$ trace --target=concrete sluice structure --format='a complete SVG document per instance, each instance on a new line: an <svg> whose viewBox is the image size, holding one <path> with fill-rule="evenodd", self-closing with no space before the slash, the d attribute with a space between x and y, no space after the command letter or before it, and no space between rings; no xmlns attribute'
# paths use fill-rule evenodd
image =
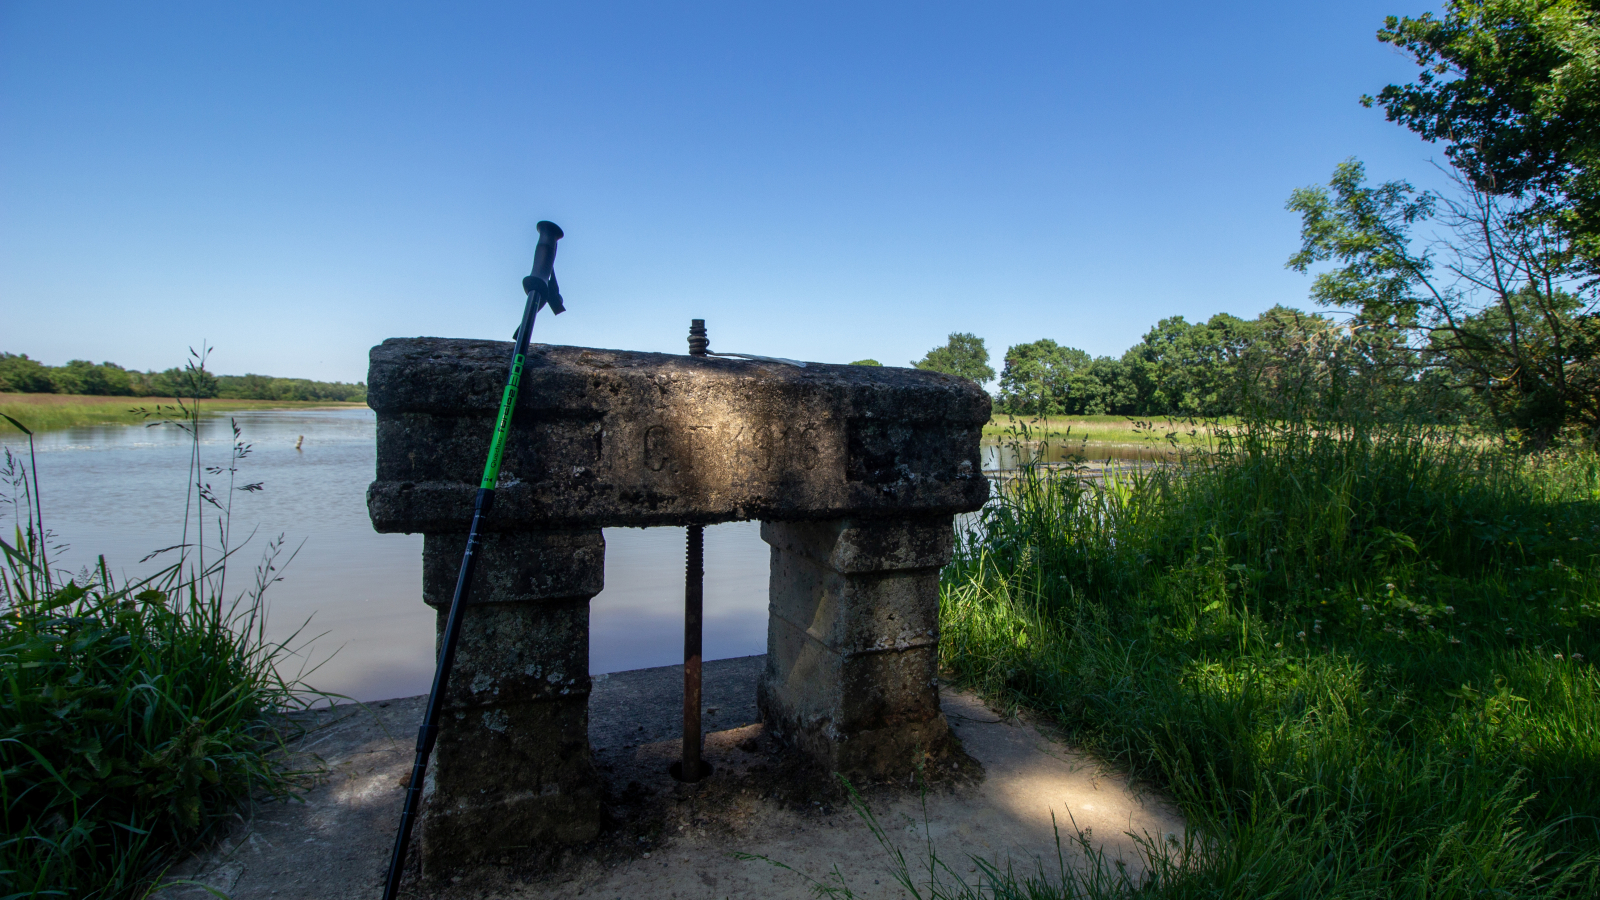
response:
<svg viewBox="0 0 1600 900"><path fill-rule="evenodd" d="M981 508L990 490L980 468L979 443L991 401L976 384L949 375L907 369L764 362L535 345L528 359L494 508L480 557L430 773L421 833L423 871L453 866L538 842L583 842L597 835L603 804L588 737L588 602L604 587L604 527L678 526L758 519L771 550L768 648L756 698L765 730L823 772L894 778L946 748L950 736L938 693L938 572L952 554L953 516ZM452 592L512 345L503 341L391 339L372 350L368 401L377 414L377 478L367 493L371 520L379 532L424 533L424 599L444 617Z"/></svg>

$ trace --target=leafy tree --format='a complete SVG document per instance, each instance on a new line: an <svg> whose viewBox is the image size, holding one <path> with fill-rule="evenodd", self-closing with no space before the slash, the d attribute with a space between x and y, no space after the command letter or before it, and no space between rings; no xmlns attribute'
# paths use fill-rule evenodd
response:
<svg viewBox="0 0 1600 900"><path fill-rule="evenodd" d="M1095 415L1132 415L1136 409L1137 391L1126 364L1121 359L1102 356L1094 358L1083 372L1081 386L1076 382L1069 387L1066 409L1072 414Z"/></svg>
<svg viewBox="0 0 1600 900"><path fill-rule="evenodd" d="M951 333L945 346L932 349L919 361L915 361L911 364L919 369L941 372L969 379L981 384L994 379L996 373L989 365L989 355L983 339L969 333Z"/></svg>
<svg viewBox="0 0 1600 900"><path fill-rule="evenodd" d="M1456 198L1421 192L1402 180L1369 187L1362 164L1351 159L1339 165L1327 186L1295 190L1287 206L1302 216L1302 248L1288 263L1302 273L1321 262L1337 264L1316 276L1311 293L1320 303L1354 311L1353 325L1378 339L1365 341L1368 368L1388 371L1391 385L1447 377L1473 393L1503 429L1517 433L1530 447L1544 446L1571 422L1581 426L1591 441L1600 440L1600 333L1592 284L1584 282L1574 260L1569 233L1530 213L1538 198L1511 199L1480 190L1463 175ZM1430 240L1414 237L1412 228L1427 221L1443 229Z"/></svg>
<svg viewBox="0 0 1600 900"><path fill-rule="evenodd" d="M216 378L216 396L223 398L308 401L358 401L366 399L366 388L364 383L321 382L303 379L277 378L252 374L241 376L220 376Z"/></svg>
<svg viewBox="0 0 1600 900"><path fill-rule="evenodd" d="M1088 354L1075 348L1062 346L1050 339L1042 339L1034 342L1014 345L1006 351L1000 382L1000 405L1016 413L1039 415L1064 413L1069 377L1075 370L1086 369L1091 361Z"/></svg>
<svg viewBox="0 0 1600 900"><path fill-rule="evenodd" d="M0 391L27 393L49 393L55 391L55 386L50 377L50 369L37 361L29 358L26 354L18 355L0 352Z"/></svg>
<svg viewBox="0 0 1600 900"><path fill-rule="evenodd" d="M998 405L1003 409L1016 414L1046 415L1051 414L1082 415L1126 414L1134 412L1136 391L1122 361L1108 357L1091 358L1085 351L1060 345L1049 338L1015 346L1008 348L1000 381L1001 390Z"/></svg>
<svg viewBox="0 0 1600 900"><path fill-rule="evenodd" d="M1377 38L1410 53L1421 70L1413 84L1386 86L1376 98L1362 97L1364 104L1381 103L1387 117L1427 139L1446 142L1445 156L1477 192L1530 200L1523 213L1562 228L1573 252L1586 260L1592 274L1600 261L1600 29L1600 3L1595 0L1449 0L1442 16L1388 17Z"/></svg>
<svg viewBox="0 0 1600 900"><path fill-rule="evenodd" d="M86 360L71 360L65 366L49 369L50 377L57 392L66 394L126 396L132 394L130 374L120 366L108 362L98 365Z"/></svg>
<svg viewBox="0 0 1600 900"><path fill-rule="evenodd" d="M214 398L218 395L218 377L201 367L179 368L175 367L159 372L134 373L135 393L146 396Z"/></svg>
<svg viewBox="0 0 1600 900"><path fill-rule="evenodd" d="M881 367L882 363L874 359L868 358L855 361L849 364L851 365L866 366Z"/></svg>
<svg viewBox="0 0 1600 900"><path fill-rule="evenodd" d="M1132 412L1141 415L1184 415L1207 416L1224 415L1237 411L1245 372L1245 361L1262 329L1259 321L1246 321L1221 312L1204 323L1189 324L1182 316L1163 318L1122 359L1136 398Z"/></svg>
<svg viewBox="0 0 1600 900"><path fill-rule="evenodd" d="M1389 333L1366 326L1354 318L1343 322L1277 305L1252 321L1256 332L1247 350L1236 362L1232 377L1233 412L1270 420L1303 421L1307 418L1346 423L1386 421L1459 421L1462 394L1454 385L1425 371L1419 376L1404 364L1399 366Z"/></svg>

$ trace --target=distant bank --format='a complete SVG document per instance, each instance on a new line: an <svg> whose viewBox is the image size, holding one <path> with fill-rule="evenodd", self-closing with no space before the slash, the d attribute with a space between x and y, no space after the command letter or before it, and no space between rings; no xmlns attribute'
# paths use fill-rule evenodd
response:
<svg viewBox="0 0 1600 900"><path fill-rule="evenodd" d="M0 392L0 412L15 419L33 431L38 432L81 426L108 424L138 424L148 420L137 411L141 408L153 411L156 406L174 404L172 397L148 397ZM227 398L207 398L199 401L202 411L207 414L252 409L296 409L365 406L364 401L357 402L322 400L274 400ZM12 430L10 424L0 422L0 434Z"/></svg>
<svg viewBox="0 0 1600 900"><path fill-rule="evenodd" d="M86 360L72 360L62 366L47 366L22 354L0 352L0 393L141 397L174 396L244 400L364 402L367 388L364 383L327 382L253 374L220 376L206 367L207 351L194 355L186 366L157 371L138 372L108 361L97 364Z"/></svg>

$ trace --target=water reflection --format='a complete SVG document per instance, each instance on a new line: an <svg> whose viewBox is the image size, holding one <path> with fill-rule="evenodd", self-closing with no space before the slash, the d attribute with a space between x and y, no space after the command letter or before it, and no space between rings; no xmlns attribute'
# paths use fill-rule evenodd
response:
<svg viewBox="0 0 1600 900"><path fill-rule="evenodd" d="M597 673L682 663L685 529L676 527L643 529L605 528L606 552L605 590L591 601L590 672ZM769 547L760 539L758 522L739 522L705 527L705 555L703 657L709 660L765 653L766 642Z"/></svg>

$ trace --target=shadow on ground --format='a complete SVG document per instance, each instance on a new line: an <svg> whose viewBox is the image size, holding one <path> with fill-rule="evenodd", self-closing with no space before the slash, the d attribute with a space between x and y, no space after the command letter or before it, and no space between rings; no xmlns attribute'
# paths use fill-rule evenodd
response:
<svg viewBox="0 0 1600 900"><path fill-rule="evenodd" d="M595 677L589 733L607 801L607 823L599 840L576 847L530 847L440 882L420 884L413 864L403 897L657 897L661 898L810 897L810 884L800 873L835 884L841 876L859 898L900 897L886 853L831 779L801 767L757 723L753 689L764 658L756 656L705 664L705 753L716 774L697 785L680 784L666 773L679 748L682 668L662 667ZM1139 868L1132 834L1158 838L1183 831L1173 808L1022 721L1002 719L972 695L944 687L941 704L964 751L928 765L924 783L858 785L885 835L905 853L914 874L930 842L956 875L977 882L975 856L1022 871L1059 872L1057 822L1069 866L1082 864L1071 845L1079 828L1106 857ZM175 869L171 877L195 883L169 888L160 895L175 900L212 897L200 884L234 898L374 898L380 896L424 697L323 709L305 716L306 735L294 746L298 764L322 769L302 802L262 802L217 844ZM737 857L739 853L761 856L797 870Z"/></svg>

